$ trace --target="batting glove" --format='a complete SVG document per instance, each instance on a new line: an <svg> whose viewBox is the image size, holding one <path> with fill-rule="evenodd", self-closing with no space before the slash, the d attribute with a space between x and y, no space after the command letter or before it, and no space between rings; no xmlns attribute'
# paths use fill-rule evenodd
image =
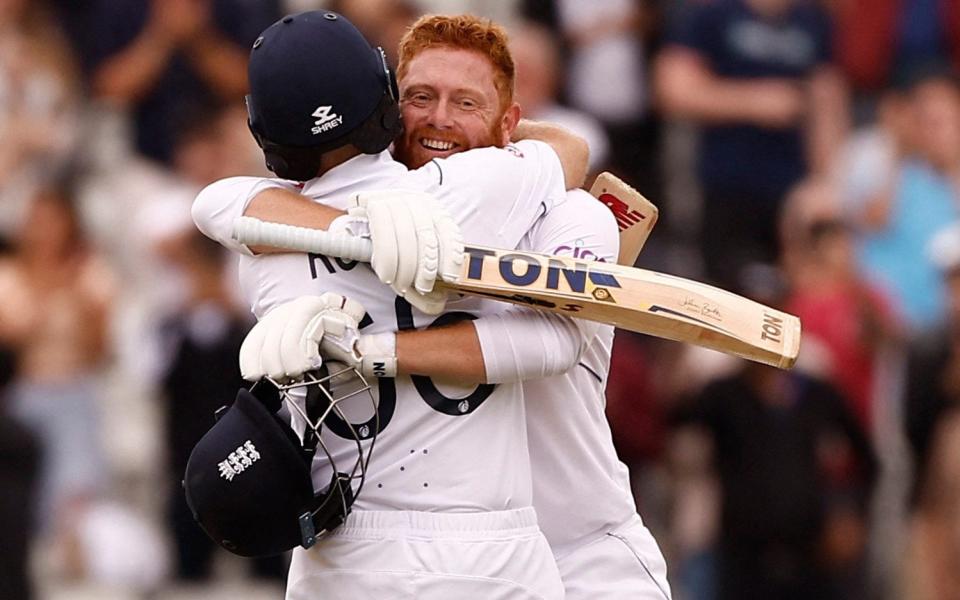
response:
<svg viewBox="0 0 960 600"><path fill-rule="evenodd" d="M438 314L444 309L447 293L435 288L438 279L452 281L457 277L464 259L462 236L459 228L439 202L431 194L402 190L362 192L354 197L355 206L347 212L353 219L366 217L373 249L371 265L380 280L388 285L415 307L428 314Z"/></svg>
<svg viewBox="0 0 960 600"><path fill-rule="evenodd" d="M337 336L345 346L359 338L358 324L366 312L358 302L333 293L326 293L321 296L303 296L275 307L254 326L245 338L240 350L239 359L241 374L247 381L256 381L266 376L279 380L299 378L305 372L319 368L323 363L318 346L325 336Z"/></svg>

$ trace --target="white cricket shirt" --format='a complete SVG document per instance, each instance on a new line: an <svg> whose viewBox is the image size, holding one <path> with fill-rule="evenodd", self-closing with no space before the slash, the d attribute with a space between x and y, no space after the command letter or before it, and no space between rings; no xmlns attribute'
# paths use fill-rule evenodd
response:
<svg viewBox="0 0 960 600"><path fill-rule="evenodd" d="M534 504L540 525L556 556L561 556L580 543L627 521L636 513L627 467L618 459L605 413L605 391L614 334L613 326L580 321L589 339L575 366L564 374L524 381L522 385L527 409L527 433L533 480ZM541 217L520 244L520 248L545 253L616 263L619 247L617 224L610 210L584 190L571 190L566 200ZM509 351L502 344L506 332L498 330L505 325L493 318L476 321L483 352L501 355ZM551 340L557 338L547 322L540 326Z"/></svg>
<svg viewBox="0 0 960 600"><path fill-rule="evenodd" d="M438 386L425 376L378 380L379 430L364 487L354 507L361 510L408 510L454 512L501 510L531 505L530 472L526 442L525 409L519 384L460 387ZM350 195L359 191L401 188L433 193L447 206L469 243L514 248L540 215L565 199L563 174L557 155L544 143L525 141L504 149L486 148L460 153L409 172L387 154L358 156L305 184L303 193L335 208L346 208ZM468 315L479 316L501 310L495 302L470 298L449 301L446 312L438 317L421 314L380 282L368 265L322 256L290 253L252 256L248 253L239 259L242 290L258 318L276 305L302 295L336 292L359 301L368 312L361 331L373 333L425 326ZM193 213L200 230L225 245L241 252L246 250L229 238L233 220L241 215L250 199L264 184L256 178L233 178L212 184L196 198ZM355 461L357 443L347 440L348 425L335 419L323 428L322 438L341 470ZM342 405L347 420L368 437L377 429L370 403L359 400ZM329 484L333 468L319 450L313 465L314 485L321 490Z"/></svg>

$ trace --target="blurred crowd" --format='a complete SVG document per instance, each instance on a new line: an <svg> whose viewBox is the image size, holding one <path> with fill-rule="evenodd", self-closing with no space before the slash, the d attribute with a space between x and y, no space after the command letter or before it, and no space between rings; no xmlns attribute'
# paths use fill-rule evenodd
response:
<svg viewBox="0 0 960 600"><path fill-rule="evenodd" d="M619 331L607 390L608 412L621 458L629 465L640 513L664 550L676 599L749 598L960 599L960 0L0 0L0 576L0 598L51 598L84 585L99 597L158 597L172 589L207 594L228 579L259 582L277 598L287 568L283 558L245 562L216 550L191 520L179 483L190 449L242 383L235 357L252 317L239 300L233 260L194 230L188 207L205 184L234 174L267 174L245 123L246 56L256 34L285 13L324 7L345 14L395 62L397 43L406 26L424 12L474 12L507 25L518 72L517 97L527 118L559 122L589 140L592 174L610 169L659 205L661 218L637 265L703 280L799 315L805 332L797 368L783 372L690 346Z"/></svg>

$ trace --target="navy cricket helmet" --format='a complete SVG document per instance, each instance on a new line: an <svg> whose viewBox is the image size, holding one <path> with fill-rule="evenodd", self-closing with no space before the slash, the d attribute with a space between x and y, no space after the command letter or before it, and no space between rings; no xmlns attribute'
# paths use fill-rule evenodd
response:
<svg viewBox="0 0 960 600"><path fill-rule="evenodd" d="M386 149L402 130L395 77L381 48L373 48L354 25L341 15L328 11L311 11L286 16L264 30L254 43L248 66L250 92L246 99L251 132L263 150L268 168L282 178L303 181L317 176L322 153L350 144L367 154L376 154Z"/></svg>
<svg viewBox="0 0 960 600"><path fill-rule="evenodd" d="M362 487L375 436L363 436L355 430L356 454L347 464L339 464L320 440L321 427L329 415L344 417L339 404L349 398L370 399L376 416L377 406L368 384L354 369L338 364L330 370L306 374L301 382L283 384L270 380L259 381L251 391L241 388L232 406L219 410L216 423L195 446L188 461L183 482L187 502L196 521L212 540L232 553L247 557L269 556L283 553L298 545L309 548L326 533L343 523ZM332 479L324 489L315 492L311 476L311 465L318 447L332 467ZM277 413L284 403L307 423L302 440ZM306 398L295 399L290 395L300 389L306 390Z"/></svg>

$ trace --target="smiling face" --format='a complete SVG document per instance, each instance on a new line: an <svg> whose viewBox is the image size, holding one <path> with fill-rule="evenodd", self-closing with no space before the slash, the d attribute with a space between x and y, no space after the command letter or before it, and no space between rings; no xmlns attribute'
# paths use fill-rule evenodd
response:
<svg viewBox="0 0 960 600"><path fill-rule="evenodd" d="M517 104L503 101L495 83L495 70L491 61L478 51L446 46L435 46L420 51L406 64L399 81L402 114L405 128L404 134L395 143L394 156L410 168L417 168L436 158L443 158L471 148L506 145L519 120L520 110Z"/></svg>

